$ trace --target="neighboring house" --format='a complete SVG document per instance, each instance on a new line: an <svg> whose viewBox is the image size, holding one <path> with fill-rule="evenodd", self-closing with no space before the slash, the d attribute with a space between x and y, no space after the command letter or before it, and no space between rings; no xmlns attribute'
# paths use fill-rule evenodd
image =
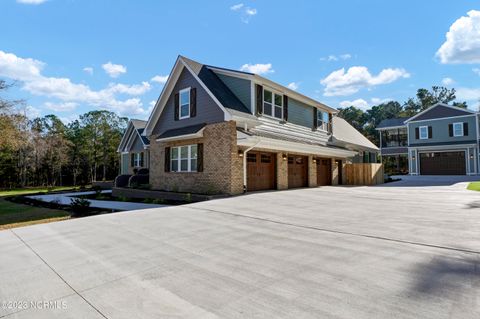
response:
<svg viewBox="0 0 480 319"><path fill-rule="evenodd" d="M142 133L150 140L150 184L152 189L198 193L215 193L238 194L248 190L282 189L342 183L344 164L353 160L357 162L375 162L379 149L342 119L336 118L337 110L258 75L202 64L179 56ZM128 147L121 151L131 152Z"/></svg>
<svg viewBox="0 0 480 319"><path fill-rule="evenodd" d="M149 140L146 136L142 135L147 122L141 120L132 119L129 122L125 133L122 138L119 146L117 150L120 154L120 166L121 174L126 174L131 175L135 169L145 168L149 168L149 148L150 144Z"/></svg>
<svg viewBox="0 0 480 319"><path fill-rule="evenodd" d="M382 121L376 129L380 131L381 151L382 157L395 155L406 156L408 160L408 170L411 175L473 175L478 174L479 156L478 113L465 109L439 103L425 110L410 118L405 119L393 119Z"/></svg>

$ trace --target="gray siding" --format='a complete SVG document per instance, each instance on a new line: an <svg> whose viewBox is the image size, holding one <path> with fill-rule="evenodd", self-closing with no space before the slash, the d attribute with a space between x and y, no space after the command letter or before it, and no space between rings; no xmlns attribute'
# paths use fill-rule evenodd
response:
<svg viewBox="0 0 480 319"><path fill-rule="evenodd" d="M314 127L313 126L313 107L296 100L289 97L288 102L288 122L310 128Z"/></svg>
<svg viewBox="0 0 480 319"><path fill-rule="evenodd" d="M132 131L132 134L135 134L134 141L132 144L131 148L127 151L132 152L141 152L144 150L144 146L140 138L137 133L138 132Z"/></svg>
<svg viewBox="0 0 480 319"><path fill-rule="evenodd" d="M409 144L410 146L451 144L468 143L475 143L477 134L476 131L476 116L464 116L466 117L461 117L433 120L428 120L416 122L412 122L408 124L408 132ZM448 125L457 122L468 122L468 136L450 137ZM419 127L422 126L432 126L432 139L415 139L415 128Z"/></svg>
<svg viewBox="0 0 480 319"><path fill-rule="evenodd" d="M210 124L224 121L224 113L195 79L191 73L186 69L184 68L171 94L168 99L164 109L152 132L153 135L158 135L168 130L204 123ZM183 89L188 87L195 87L197 91L197 113L196 117L174 121L174 95Z"/></svg>
<svg viewBox="0 0 480 319"><path fill-rule="evenodd" d="M233 77L221 74L216 73L221 80L237 97L251 112L251 81L249 80Z"/></svg>

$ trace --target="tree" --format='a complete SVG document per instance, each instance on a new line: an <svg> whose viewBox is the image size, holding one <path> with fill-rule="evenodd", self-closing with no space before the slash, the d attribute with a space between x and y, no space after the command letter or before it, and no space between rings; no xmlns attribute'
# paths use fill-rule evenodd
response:
<svg viewBox="0 0 480 319"><path fill-rule="evenodd" d="M443 103L447 104L451 102L456 99L455 93L456 91L454 88L450 89L444 87L436 86L432 86L432 90L430 91L424 88L418 89L416 95L416 99L410 98L405 102L404 107L405 111L405 115L410 117L438 103ZM465 102L460 104L467 106Z"/></svg>
<svg viewBox="0 0 480 319"><path fill-rule="evenodd" d="M355 107L356 106L349 106L351 107L344 108L340 108L338 114L338 116L344 119L359 131L362 132L367 119L364 112L360 109Z"/></svg>

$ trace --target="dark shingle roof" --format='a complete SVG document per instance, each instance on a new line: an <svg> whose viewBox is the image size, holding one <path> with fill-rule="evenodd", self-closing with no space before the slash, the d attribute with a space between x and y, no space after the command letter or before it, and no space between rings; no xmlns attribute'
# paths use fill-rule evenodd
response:
<svg viewBox="0 0 480 319"><path fill-rule="evenodd" d="M382 120L376 128L379 129L379 128L396 127L405 125L404 122L405 121L409 118L407 117L403 117L401 118L396 118L386 119Z"/></svg>
<svg viewBox="0 0 480 319"><path fill-rule="evenodd" d="M142 134L144 130L144 128L140 129L137 129L137 130L141 137L143 142L145 145L149 145L150 143L149 139L145 136L142 135Z"/></svg>
<svg viewBox="0 0 480 319"><path fill-rule="evenodd" d="M204 123L175 129L168 130L163 133L156 138L160 139L174 137L191 134L194 134L201 130L207 124Z"/></svg>

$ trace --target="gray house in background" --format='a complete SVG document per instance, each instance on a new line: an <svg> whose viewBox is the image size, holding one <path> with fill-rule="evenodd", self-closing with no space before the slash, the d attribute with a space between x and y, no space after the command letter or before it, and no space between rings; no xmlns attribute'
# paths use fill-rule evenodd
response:
<svg viewBox="0 0 480 319"><path fill-rule="evenodd" d="M133 174L134 169L149 168L150 160L150 151L149 153L150 142L148 138L142 135L147 122L141 120L132 119L129 122L125 133L122 138L117 151L120 155L120 166L121 174Z"/></svg>
<svg viewBox="0 0 480 319"><path fill-rule="evenodd" d="M389 157L394 157L400 171L403 164L411 175L475 175L479 173L479 120L478 113L470 110L439 103L409 118L388 119L381 122L377 128L380 134L380 144L381 154L384 161Z"/></svg>

